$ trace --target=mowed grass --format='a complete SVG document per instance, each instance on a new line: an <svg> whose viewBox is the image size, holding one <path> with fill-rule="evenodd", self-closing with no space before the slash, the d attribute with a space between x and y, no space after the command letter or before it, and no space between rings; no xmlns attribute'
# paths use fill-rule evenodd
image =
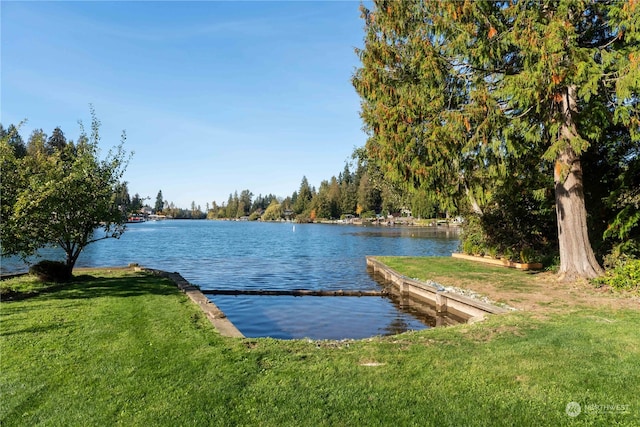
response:
<svg viewBox="0 0 640 427"><path fill-rule="evenodd" d="M375 257L389 267L407 276L421 280L433 280L446 285L483 282L490 282L499 289L525 292L532 288L527 280L526 275L535 274L535 272L528 272L459 259L448 257Z"/></svg>
<svg viewBox="0 0 640 427"><path fill-rule="evenodd" d="M569 314L551 314L544 320L524 312L490 317L486 322L355 341L327 341L222 338L198 310L170 281L136 271L95 271L65 286L38 290L30 276L1 283L4 288L31 288L27 298L0 303L0 422L3 426L24 425L97 426L112 425L141 426L259 425L270 426L333 425L337 426L386 425L414 426L562 425L640 425L640 310L579 309ZM569 402L579 402L582 412L573 418L564 411Z"/></svg>

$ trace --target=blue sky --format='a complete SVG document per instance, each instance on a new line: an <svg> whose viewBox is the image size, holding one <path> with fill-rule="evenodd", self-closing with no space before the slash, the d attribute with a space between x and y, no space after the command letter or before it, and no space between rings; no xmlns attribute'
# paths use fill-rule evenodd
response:
<svg viewBox="0 0 640 427"><path fill-rule="evenodd" d="M359 63L354 47L362 47L364 34L358 1L71 2L17 2L1 1L1 71L0 120L4 127L28 119L20 130L25 142L33 129L42 128L48 135L58 125L69 139L76 139L79 133L78 119L90 125L89 104L93 104L101 124L103 153L119 143L122 130L127 132L126 150L135 152L125 175L131 193L154 198L161 189L165 199L187 209L193 200L204 208L207 202L225 202L232 191L250 189L255 195L272 193L284 198L297 190L304 175L316 188L321 181L339 173L355 147L362 146L366 140L359 114L359 99L349 80Z"/></svg>

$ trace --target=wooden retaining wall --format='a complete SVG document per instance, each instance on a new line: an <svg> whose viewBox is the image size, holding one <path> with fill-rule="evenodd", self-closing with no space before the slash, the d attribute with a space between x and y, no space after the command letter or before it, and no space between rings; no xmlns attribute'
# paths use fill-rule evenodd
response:
<svg viewBox="0 0 640 427"><path fill-rule="evenodd" d="M509 312L506 309L455 293L447 291L445 288L433 282L428 283L409 278L388 267L374 257L366 256L367 266L372 269L374 273L385 279L402 296L408 296L425 302L435 307L435 313L440 314L449 313L469 321L480 319L487 314L497 314Z"/></svg>

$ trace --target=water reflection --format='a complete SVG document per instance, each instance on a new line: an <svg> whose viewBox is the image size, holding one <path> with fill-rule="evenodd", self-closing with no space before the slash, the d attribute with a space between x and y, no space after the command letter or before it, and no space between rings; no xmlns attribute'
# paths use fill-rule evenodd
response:
<svg viewBox="0 0 640 427"><path fill-rule="evenodd" d="M466 322L469 319L450 312L438 313L435 306L427 302L408 296L396 291L385 279L376 274L370 268L368 271L373 280L381 287L389 291L388 297L399 312L404 313L409 313L414 317L422 322L429 327L444 326L453 325Z"/></svg>

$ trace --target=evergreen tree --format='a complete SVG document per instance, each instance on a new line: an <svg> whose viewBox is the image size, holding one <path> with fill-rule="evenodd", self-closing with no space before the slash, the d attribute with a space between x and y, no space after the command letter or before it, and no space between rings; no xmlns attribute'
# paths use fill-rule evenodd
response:
<svg viewBox="0 0 640 427"><path fill-rule="evenodd" d="M228 200L225 212L225 217L228 218L233 219L240 216L239 214L238 216L238 202L239 204L238 194L236 190L234 194L230 194Z"/></svg>
<svg viewBox="0 0 640 427"><path fill-rule="evenodd" d="M245 216L249 214L252 206L252 201L253 193L248 190L244 190L240 193L239 200L239 206L242 206L239 209L238 216Z"/></svg>
<svg viewBox="0 0 640 427"><path fill-rule="evenodd" d="M297 196L294 203L294 210L296 214L302 214L310 208L310 203L313 197L314 192L310 186L306 177L307 176L303 176Z"/></svg>
<svg viewBox="0 0 640 427"><path fill-rule="evenodd" d="M67 143L66 137L60 128L56 127L51 135L47 141L46 147L48 152L61 151L66 147Z"/></svg>
<svg viewBox="0 0 640 427"><path fill-rule="evenodd" d="M341 217L342 213L341 206L341 199L342 201L340 183L339 185L338 181L335 176L332 176L331 180L329 181L328 196L330 215L329 217L332 219L336 219Z"/></svg>
<svg viewBox="0 0 640 427"><path fill-rule="evenodd" d="M143 206L144 200L138 193L135 193L132 199L131 198L130 208L130 212L137 212L141 210Z"/></svg>
<svg viewBox="0 0 640 427"><path fill-rule="evenodd" d="M19 159L24 157L27 153L27 149L21 136L16 125L10 124L7 130L3 132L3 139L6 139L10 147L13 149L15 157Z"/></svg>
<svg viewBox="0 0 640 427"><path fill-rule="evenodd" d="M330 219L335 218L332 211L332 205L330 197L330 185L327 180L323 180L320 185L318 192L313 198L310 203L310 207L316 218L326 219Z"/></svg>
<svg viewBox="0 0 640 427"><path fill-rule="evenodd" d="M354 214L357 206L357 186L355 182L355 176L350 172L348 164L345 163L345 167L340 176L341 177L340 184L340 196L341 194L340 207L341 215Z"/></svg>
<svg viewBox="0 0 640 427"><path fill-rule="evenodd" d="M119 207L122 212L129 212L131 203L130 197L128 189L128 184L125 180L117 186L115 196L115 205Z"/></svg>
<svg viewBox="0 0 640 427"><path fill-rule="evenodd" d="M476 1L472 2L389 1L379 0L372 11L362 7L366 30L365 47L358 52L363 66L354 74L353 83L362 99L362 116L370 136L367 142L367 154L381 169L386 177L412 188L422 188L445 209L467 205L480 215L494 195L507 188L509 168L528 152L539 153L539 158L530 160L529 170L549 170L553 177L562 278L595 277L602 271L595 258L587 232L587 219L582 179L591 172L581 167L581 156L591 146L599 144L614 125L623 127L633 141L640 140L638 93L640 89L640 13L636 2L531 1L513 2Z"/></svg>
<svg viewBox="0 0 640 427"><path fill-rule="evenodd" d="M157 213L162 211L164 206L163 195L161 190L159 190L157 194L155 203L154 207L154 211Z"/></svg>
<svg viewBox="0 0 640 427"><path fill-rule="evenodd" d="M264 211L268 205L265 206L265 199L260 193L255 199L252 204L251 209L250 209L252 212L260 210Z"/></svg>
<svg viewBox="0 0 640 427"><path fill-rule="evenodd" d="M367 212L379 213L381 209L381 193L372 184L367 171L361 177L359 183L357 205L357 214L360 215Z"/></svg>

